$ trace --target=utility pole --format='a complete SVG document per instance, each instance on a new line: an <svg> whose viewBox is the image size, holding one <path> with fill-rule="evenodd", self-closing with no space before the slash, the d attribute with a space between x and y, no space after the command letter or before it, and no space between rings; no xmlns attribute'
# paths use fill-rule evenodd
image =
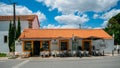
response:
<svg viewBox="0 0 120 68"><path fill-rule="evenodd" d="M13 3L13 20L14 32L14 41L16 38L16 14L15 7L16 3Z"/></svg>

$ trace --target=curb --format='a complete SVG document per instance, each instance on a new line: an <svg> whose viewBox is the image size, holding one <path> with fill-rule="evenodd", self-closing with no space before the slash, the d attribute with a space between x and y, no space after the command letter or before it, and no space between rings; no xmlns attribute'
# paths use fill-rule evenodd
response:
<svg viewBox="0 0 120 68"><path fill-rule="evenodd" d="M9 57L0 57L0 60L8 60Z"/></svg>
<svg viewBox="0 0 120 68"><path fill-rule="evenodd" d="M41 60L45 61L50 60L78 60L82 59L80 60L85 59L101 59L107 57L112 57L112 54L105 54L105 56L97 56L83 57L79 58L81 57L48 57L44 58L40 57L35 57L23 58L19 57L15 59L7 59L10 57L0 57L0 60ZM120 54L114 54L114 56L120 56Z"/></svg>

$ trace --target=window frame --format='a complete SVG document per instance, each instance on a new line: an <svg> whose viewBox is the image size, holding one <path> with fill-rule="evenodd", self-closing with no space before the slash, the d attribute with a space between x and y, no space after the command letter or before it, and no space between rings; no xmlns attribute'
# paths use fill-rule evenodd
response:
<svg viewBox="0 0 120 68"><path fill-rule="evenodd" d="M4 43L7 43L8 41L8 36L6 35L4 35Z"/></svg>
<svg viewBox="0 0 120 68"><path fill-rule="evenodd" d="M50 51L50 41L42 41L42 47L43 51ZM44 46L47 44L43 42L47 42L48 46L45 50Z"/></svg>
<svg viewBox="0 0 120 68"><path fill-rule="evenodd" d="M24 44L24 51L31 51L32 47L32 42L30 41L25 41Z"/></svg>

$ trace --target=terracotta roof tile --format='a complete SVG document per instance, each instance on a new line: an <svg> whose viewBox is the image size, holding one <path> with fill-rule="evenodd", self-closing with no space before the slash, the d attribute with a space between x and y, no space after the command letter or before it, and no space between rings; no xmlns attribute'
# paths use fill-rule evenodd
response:
<svg viewBox="0 0 120 68"><path fill-rule="evenodd" d="M100 38L108 39L112 39L113 38L104 31L105 30L99 29L25 29L22 34L21 33L20 39L30 39L28 38L32 39L30 38L34 39L47 38L57 38L61 37L66 38L72 38L73 33L74 35L75 36L81 38L89 38L93 37Z"/></svg>
<svg viewBox="0 0 120 68"><path fill-rule="evenodd" d="M38 15L16 15L16 20L17 20L19 16L20 18L20 20L32 20ZM13 20L13 16L0 16L0 21L6 21Z"/></svg>

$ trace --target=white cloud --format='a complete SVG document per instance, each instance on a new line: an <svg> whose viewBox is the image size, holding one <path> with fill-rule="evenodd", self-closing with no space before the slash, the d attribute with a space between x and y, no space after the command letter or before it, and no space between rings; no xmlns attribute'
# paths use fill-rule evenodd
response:
<svg viewBox="0 0 120 68"><path fill-rule="evenodd" d="M79 25L74 25L76 24L73 25L69 24L71 25L65 24L67 25L60 25L48 24L47 26L43 26L43 29L58 29L56 28L63 29L79 29ZM81 29L95 29L90 26L82 26Z"/></svg>
<svg viewBox="0 0 120 68"><path fill-rule="evenodd" d="M87 11L102 12L108 10L112 7L116 5L119 0L93 0L95 1L87 0L36 0L37 2L41 2L45 4L43 5L47 5L45 6L49 7L50 10L56 9L57 8L59 12L65 13L66 14L70 14L75 12L76 11L83 12Z"/></svg>
<svg viewBox="0 0 120 68"><path fill-rule="evenodd" d="M38 18L40 22L41 22L45 20L46 20L46 16L42 13L39 11L38 11L35 13L34 14L38 15Z"/></svg>
<svg viewBox="0 0 120 68"><path fill-rule="evenodd" d="M56 16L55 19L57 21L60 23L65 24L78 24L76 25L81 24L88 21L90 19L86 16L88 15L85 15L85 14L80 17L81 16L77 16L70 14L68 15L66 15Z"/></svg>
<svg viewBox="0 0 120 68"><path fill-rule="evenodd" d="M107 24L107 22L105 22L113 16L117 14L120 10L115 10L115 9L108 12L107 11L116 5L117 5L117 4L119 0L93 0L95 1L87 0L37 0L35 1L41 2L48 7L49 7L49 9L50 11L56 9L58 9L58 12L62 12L63 15L59 16L57 16L56 15L55 20L59 22L60 23L69 25L67 24L80 24L88 21L90 19L87 17L77 16L73 14L77 12L76 11L79 13L82 13L84 15L83 13L86 12L90 11L94 12L98 12L97 13L93 15L93 17L94 19L99 18L101 18L105 20L103 24L100 25L101 27L102 28L106 26ZM96 14L100 12L106 12L105 14L101 16L98 14Z"/></svg>
<svg viewBox="0 0 120 68"><path fill-rule="evenodd" d="M9 5L2 3L0 3L0 8L1 12L0 10L0 15L12 15L13 13L13 5ZM27 8L28 7L17 5L16 8L16 14L19 15L24 14L22 15L32 14L32 11Z"/></svg>
<svg viewBox="0 0 120 68"><path fill-rule="evenodd" d="M103 27L94 27L96 28L92 28L95 29L103 29Z"/></svg>
<svg viewBox="0 0 120 68"><path fill-rule="evenodd" d="M120 9L113 9L103 14L100 18L104 19L104 21L101 25L103 28L107 26L108 22L109 19L114 16L118 14L119 12L120 14Z"/></svg>
<svg viewBox="0 0 120 68"><path fill-rule="evenodd" d="M94 14L93 17L95 19L99 17L99 15L98 14Z"/></svg>
<svg viewBox="0 0 120 68"><path fill-rule="evenodd" d="M42 13L40 11L34 12L31 11L31 10L24 6L18 5L16 5L16 14L19 15L25 15L34 14L38 15L38 17L40 22L46 20L46 16ZM13 5L9 5L2 3L0 3L0 15L13 15Z"/></svg>
<svg viewBox="0 0 120 68"><path fill-rule="evenodd" d="M116 15L116 14L120 13L120 9L114 9L110 10L109 12L107 12L101 16L102 19L107 20L111 18L111 17Z"/></svg>
<svg viewBox="0 0 120 68"><path fill-rule="evenodd" d="M101 26L104 27L106 27L108 23L109 22L105 20Z"/></svg>
<svg viewBox="0 0 120 68"><path fill-rule="evenodd" d="M53 29L60 28L64 28L62 29L66 28L68 29L71 28L79 28L79 26L77 25L58 25L48 24L47 26L43 26L43 28L48 28L46 29L50 28Z"/></svg>

